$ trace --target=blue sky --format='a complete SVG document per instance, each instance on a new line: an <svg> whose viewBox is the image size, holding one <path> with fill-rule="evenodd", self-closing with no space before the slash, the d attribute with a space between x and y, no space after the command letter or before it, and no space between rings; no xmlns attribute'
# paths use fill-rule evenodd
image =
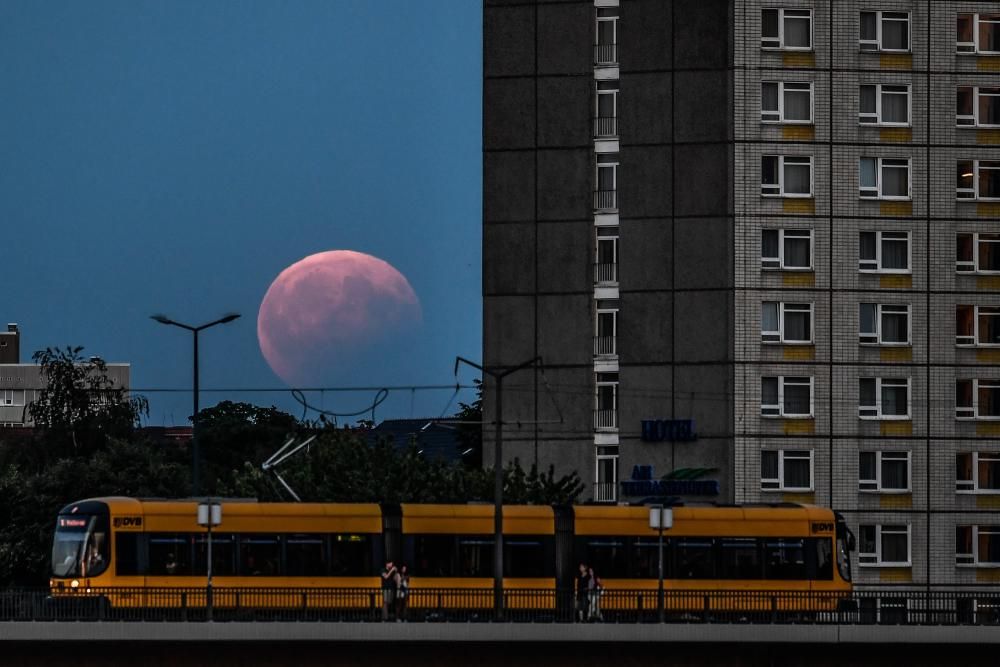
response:
<svg viewBox="0 0 1000 667"><path fill-rule="evenodd" d="M196 325L234 309L243 319L202 334L201 382L203 388L283 388L262 357L256 339L256 311L269 285L281 270L308 254L335 249L360 250L388 261L408 278L421 301L424 320L390 360L373 358L371 372L329 383L354 386L451 383L455 355L479 360L481 349L481 3L468 0L90 0L8 1L0 3L0 201L5 281L0 318L22 328L22 362L45 346L84 345L86 353L132 364L133 387L188 389L191 385L191 335L150 321L157 311ZM376 417L441 414L450 392L397 392ZM151 393L151 424L186 424L191 395ZM285 393L202 393L202 406L227 398L290 408L295 404ZM314 398L335 411L363 405L368 395L326 395Z"/></svg>

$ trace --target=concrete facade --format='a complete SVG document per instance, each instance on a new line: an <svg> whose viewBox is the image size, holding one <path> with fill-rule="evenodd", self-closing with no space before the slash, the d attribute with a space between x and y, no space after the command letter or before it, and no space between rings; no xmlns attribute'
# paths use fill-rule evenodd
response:
<svg viewBox="0 0 1000 667"><path fill-rule="evenodd" d="M959 15L1000 15L1000 2L904 0L791 0L486 3L485 87L535 82L536 93L525 101L540 100L541 60L522 54L560 51L560 78L580 83L560 98L545 97L546 113L520 113L521 130L510 132L506 143L484 146L484 360L505 367L541 355L545 369L512 375L504 389L504 420L512 432L508 456L578 472L585 481L600 481L598 457L617 455L617 482L628 479L635 465L653 465L656 479L679 469L713 469L701 478L720 482L716 502L812 502L844 513L866 554L854 568L859 583L1000 584L1000 543L978 528L972 554L965 551L972 527L1000 525L1000 484L984 461L1000 451L1000 406L988 382L1000 379L1000 353L989 331L989 309L1000 306L1000 274L984 265L989 234L1000 234L1000 191L961 198L955 178L963 161L1000 161L1000 125L958 125L958 87L1000 88L1000 53L958 52ZM614 142L565 134L563 170L540 169L555 147L538 140L558 133L542 126L555 120L581 126L580 108L591 109L609 80L619 83ZM638 426L646 419L693 419L698 440L643 442ZM767 339L762 320L808 306L810 334L803 340ZM811 91L809 118L763 117L765 94L778 89L787 115L795 83ZM598 256L601 232L617 236L616 280L601 282L584 268ZM616 14L615 64L596 64L590 49L600 21ZM603 384L617 380L616 428L597 428L592 418ZM600 332L600 311L618 312L613 355L597 354L588 337ZM617 164L614 211L587 191L600 189L601 162ZM551 10L591 28L564 27L552 45L535 25ZM978 336L968 345L955 336L959 306L977 306ZM485 136L515 121L486 94ZM792 193L796 157L809 160L812 181L805 197ZM796 233L808 233L809 255L805 267L790 259ZM875 166L883 190L862 197L861 171ZM776 164L787 190L766 193L764 167ZM890 117L891 94L904 94L909 112L897 123ZM889 186L901 163L908 173L905 192L894 198ZM588 501L639 501L597 486ZM882 332L865 339L861 314L875 312ZM956 251L962 239L975 239L979 265ZM541 202L565 201L565 218L551 219ZM973 453L982 473L959 480ZM860 102L869 93L881 103L873 118ZM512 196L513 168L529 198ZM808 45L794 44L802 21L808 21ZM807 410L791 400L807 382ZM762 42L766 24L781 26L773 41ZM782 247L785 258L762 257L765 247ZM905 246L904 267L886 258ZM893 415L892 396L905 396L905 407ZM977 403L963 412L959 392ZM907 332L900 338L889 332L902 321ZM521 69L504 60L517 50ZM487 383L484 405L492 407L492 387ZM906 482L886 482L901 469ZM890 43L905 29L905 44ZM885 319L897 306L906 315ZM861 31L874 25L873 42ZM561 283L540 280L557 273Z"/></svg>

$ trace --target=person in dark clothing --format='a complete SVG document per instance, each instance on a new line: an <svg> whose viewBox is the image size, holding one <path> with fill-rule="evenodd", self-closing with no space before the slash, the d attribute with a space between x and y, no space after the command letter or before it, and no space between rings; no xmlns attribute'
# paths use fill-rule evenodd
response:
<svg viewBox="0 0 1000 667"><path fill-rule="evenodd" d="M390 610L394 610L398 580L398 572L392 560L387 560L380 574L381 580L381 590L383 599L382 618L383 621L389 621Z"/></svg>
<svg viewBox="0 0 1000 667"><path fill-rule="evenodd" d="M582 621L587 620L587 614L589 607L590 571L586 564L581 562L579 565L579 572L576 579L577 611L577 620Z"/></svg>

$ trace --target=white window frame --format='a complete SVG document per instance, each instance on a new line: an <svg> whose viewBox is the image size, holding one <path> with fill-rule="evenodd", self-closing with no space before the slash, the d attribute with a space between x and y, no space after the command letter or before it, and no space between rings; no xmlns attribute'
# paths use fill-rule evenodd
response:
<svg viewBox="0 0 1000 667"><path fill-rule="evenodd" d="M813 343L815 322L814 313L814 307L812 303L797 303L766 301L761 303L761 340L763 344L776 344L807 345ZM809 319L809 338L805 340L798 340L786 338L785 333L785 318L787 313L804 313L808 313ZM763 327L764 307L769 304L776 306L778 327L777 331L765 331Z"/></svg>
<svg viewBox="0 0 1000 667"><path fill-rule="evenodd" d="M617 227L598 227L595 243L595 267L600 267L607 262L601 263L601 246L610 244L613 257L613 262L609 263L613 266L611 280L603 280L599 270L595 268L595 284L613 285L618 283L619 235Z"/></svg>
<svg viewBox="0 0 1000 667"><path fill-rule="evenodd" d="M762 8L761 19L761 50L812 51L814 42L813 18L811 9L801 8ZM806 17L809 23L809 47L793 46L786 46L785 41L785 20L790 14L794 14L791 18L796 21ZM778 35L765 37L763 33L763 13L769 11L776 11L778 20Z"/></svg>
<svg viewBox="0 0 1000 667"><path fill-rule="evenodd" d="M763 229L761 245L761 269L767 271L813 271L814 246L812 229ZM785 241L790 238L799 240L807 238L809 245L809 266L789 266L785 260ZM778 257L765 257L763 253L763 233L778 233Z"/></svg>
<svg viewBox="0 0 1000 667"><path fill-rule="evenodd" d="M995 170L1000 170L1000 160L960 160L957 165L956 175L968 173L971 172L964 172L963 164L971 164L972 188L956 187L956 199L961 200L990 201L1000 201L1000 192L996 196L988 197L982 196L979 191L980 171L984 169ZM981 166L985 164L990 166Z"/></svg>
<svg viewBox="0 0 1000 667"><path fill-rule="evenodd" d="M912 309L910 304L887 304L863 302L859 304L859 345L866 346L907 347L911 345L912 337ZM907 319L907 334L905 342L883 341L883 316L905 314ZM875 314L874 323L876 328L875 332L861 332L860 308L866 305L875 306Z"/></svg>
<svg viewBox="0 0 1000 667"><path fill-rule="evenodd" d="M865 156L859 158L858 168L859 180L859 195L860 199L883 200L898 200L903 201L912 199L912 167L910 158L871 157ZM884 180L883 169L896 169L903 168L904 162L907 176L907 194L903 196L895 195L887 195L883 193ZM861 181L863 172L862 163L867 160L874 160L876 183L874 187L863 185Z"/></svg>
<svg viewBox="0 0 1000 667"><path fill-rule="evenodd" d="M780 376L761 376L761 418L807 419L812 419L815 413L814 406L815 397L814 388L814 378L810 376ZM790 386L807 386L802 380L808 380L809 396L809 414L786 413L784 407L784 398L786 384ZM765 379L776 379L777 383L778 395L776 405L763 403L763 383Z"/></svg>
<svg viewBox="0 0 1000 667"><path fill-rule="evenodd" d="M955 457L962 456L971 456L971 464L972 478L968 480L959 479L957 473L958 464L956 459L956 494L1000 495L1000 488L985 488L981 486L981 481L979 478L979 466L980 460L984 459L990 462L1000 462L1000 452L986 452L973 451L969 452L957 452Z"/></svg>
<svg viewBox="0 0 1000 667"><path fill-rule="evenodd" d="M911 455L909 451L859 451L859 492L863 493L894 494L906 494L911 492L912 486L912 478ZM888 488L883 485L883 462L888 461L905 461L906 467L906 488ZM865 479L861 477L861 456L875 456L875 479Z"/></svg>
<svg viewBox="0 0 1000 667"><path fill-rule="evenodd" d="M875 553L865 553L861 551L861 540L858 541L858 566L863 567L910 567L912 563L912 533L910 524L860 524L859 529L859 534L866 528L875 528ZM907 546L907 561L887 561L883 559L883 535L899 535L904 533L899 529L904 526Z"/></svg>
<svg viewBox="0 0 1000 667"><path fill-rule="evenodd" d="M858 415L860 420L883 421L907 421L911 419L912 409L912 383L911 378L860 377L859 382L859 392ZM907 410L905 415L888 415L883 413L882 387L902 387L905 381ZM875 406L861 404L861 382L867 380L875 380Z"/></svg>
<svg viewBox="0 0 1000 667"><path fill-rule="evenodd" d="M859 84L859 106L858 121L859 125L895 127L910 127L912 123L912 90L910 84ZM886 121L883 117L883 95L902 95L904 88L907 104L907 118L905 122ZM861 97L862 89L868 87L875 88L876 109L874 113L866 112L861 109Z"/></svg>
<svg viewBox="0 0 1000 667"><path fill-rule="evenodd" d="M970 86L958 86L956 89L956 126L960 128L995 128L1000 127L1000 123L994 124L982 122L980 118L980 98L985 97L994 98L996 104L1000 105L1000 87ZM958 97L963 90L970 91L972 96L972 115L958 114Z"/></svg>
<svg viewBox="0 0 1000 667"><path fill-rule="evenodd" d="M985 306L969 304L956 304L956 346L961 347L1000 347L1000 343L994 343L982 342L980 339L980 315L991 316L1000 318L1000 306ZM973 309L973 331L972 336L962 335L958 335L957 324L958 309L964 307Z"/></svg>
<svg viewBox="0 0 1000 667"><path fill-rule="evenodd" d="M980 49L979 38L980 31L979 26L980 22L986 22L996 24L1000 24L1000 14L984 14L976 13L962 12L957 14L956 19L956 53L960 55L995 54L1000 54L1000 51L988 51ZM973 42L957 42L957 20L964 16L968 16L972 17L973 25ZM1000 25L997 25L997 30L1000 30Z"/></svg>
<svg viewBox="0 0 1000 667"><path fill-rule="evenodd" d="M613 424L608 425L604 424L598 427L595 421L595 429L602 431L618 431L618 413L619 407L618 398L618 390L620 382L617 378L618 373L597 373L595 379L595 392L594 396L595 400L594 406L595 414L599 412L611 412ZM611 394L612 408L601 408L601 388L610 386ZM605 376L614 376L615 380L605 379L601 378Z"/></svg>
<svg viewBox="0 0 1000 667"><path fill-rule="evenodd" d="M1000 391L1000 379L961 378L957 378L955 396L956 400L955 415L956 420L996 421L1000 420L1000 415L980 415L979 410L979 393L981 388ZM972 406L958 406L958 385L963 382L967 382L971 383L971 390Z"/></svg>
<svg viewBox="0 0 1000 667"><path fill-rule="evenodd" d="M814 168L812 156L792 155L761 155L761 197L799 198L812 198L814 189ZM809 193L789 193L785 191L785 172L786 166L795 166L800 167L807 164L809 171ZM773 185L763 183L763 163L765 159L777 159L777 169L778 183Z"/></svg>
<svg viewBox="0 0 1000 667"><path fill-rule="evenodd" d="M971 543L972 553L960 552L956 534L956 541L955 554L957 567L994 568L1000 568L1000 560L996 561L983 560L980 551L980 535L991 535L1000 541L1000 525L966 525L960 524L955 527L970 529L971 535Z"/></svg>
<svg viewBox="0 0 1000 667"><path fill-rule="evenodd" d="M610 446L598 445L595 451L595 472L594 479L595 486L599 484L606 484L610 485L611 493L611 498L605 499L603 498L599 499L595 497L596 500L612 502L618 499L618 479L620 456L618 446ZM613 479L602 481L600 473L601 471L601 463L604 461L612 461ZM608 453L611 449L615 453Z"/></svg>
<svg viewBox="0 0 1000 667"><path fill-rule="evenodd" d="M595 338L602 338L600 335L600 323L603 315L606 319L610 319L611 323L612 335L602 337L611 339L611 352L598 352L596 342L595 345L595 355L617 355L617 317L619 310L618 308L597 308L595 314Z"/></svg>
<svg viewBox="0 0 1000 667"><path fill-rule="evenodd" d="M807 492L813 491L815 487L814 479L815 475L814 456L813 450L790 450L781 449L777 450L762 450L761 455L761 464L765 455L777 455L778 471L778 478L765 478L761 472L760 488L762 491ZM794 460L798 461L807 460L809 467L809 484L805 487L797 487L786 483L785 472L785 460Z"/></svg>
<svg viewBox="0 0 1000 667"><path fill-rule="evenodd" d="M761 122L767 124L810 125L814 124L814 99L812 82L761 81ZM785 94L789 91L798 92L807 91L809 96L809 118L805 120L797 119L787 119L785 112ZM777 85L777 94L778 108L774 110L764 110L764 88L768 85Z"/></svg>
<svg viewBox="0 0 1000 667"><path fill-rule="evenodd" d="M883 231L861 230L859 234L859 272L864 273L893 274L912 274L912 249L910 231ZM888 241L896 242L905 241L907 250L907 265L905 269L883 267L883 243ZM861 258L861 234L874 234L876 254L874 259Z"/></svg>
<svg viewBox="0 0 1000 667"><path fill-rule="evenodd" d="M992 233L986 234L975 232L958 232L956 235L956 272L966 274L970 273L991 275L1000 274L1000 269L996 270L983 270L980 265L980 244L996 244L996 252L1000 253L1000 234L996 234ZM973 255L971 260L964 260L959 257L957 251L958 238L963 236L967 236L971 237Z"/></svg>
<svg viewBox="0 0 1000 667"><path fill-rule="evenodd" d="M912 34L909 12L889 11L861 11L861 17L865 14L874 14L876 21L876 38L872 40L863 39L861 35L862 21L859 17L859 51L869 53L907 53L911 52ZM883 21L905 21L907 25L907 44L905 49L894 49L886 48L883 44ZM899 18L900 15L905 15L905 19ZM885 15L896 15L889 17Z"/></svg>

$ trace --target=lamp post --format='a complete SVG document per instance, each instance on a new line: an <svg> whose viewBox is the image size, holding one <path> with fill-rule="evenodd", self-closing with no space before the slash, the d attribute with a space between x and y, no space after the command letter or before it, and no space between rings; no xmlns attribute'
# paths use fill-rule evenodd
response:
<svg viewBox="0 0 1000 667"><path fill-rule="evenodd" d="M199 409L199 332L219 324L225 324L238 319L241 315L237 313L229 313L218 319L198 326L193 326L176 321L162 314L155 314L150 318L162 324L176 326L191 332L193 336L193 403L192 426L192 456L193 460L192 481L192 495L197 496L200 491L200 462L197 432L197 420Z"/></svg>
<svg viewBox="0 0 1000 667"><path fill-rule="evenodd" d="M502 437L502 394L503 380L506 376L523 369L541 363L541 357L535 357L516 366L507 368L481 366L462 357L456 357L455 372L457 374L459 364L464 363L493 378L496 384L495 391L495 412L494 479L495 486L494 497L494 606L495 620L500 621L503 615L503 512L502 508L503 482Z"/></svg>
<svg viewBox="0 0 1000 667"><path fill-rule="evenodd" d="M670 529L673 524L673 516L671 508L665 508L661 505L654 505L650 507L649 522L650 527L658 529L658 619L661 624L665 621L664 594L664 586L663 533L664 529Z"/></svg>

